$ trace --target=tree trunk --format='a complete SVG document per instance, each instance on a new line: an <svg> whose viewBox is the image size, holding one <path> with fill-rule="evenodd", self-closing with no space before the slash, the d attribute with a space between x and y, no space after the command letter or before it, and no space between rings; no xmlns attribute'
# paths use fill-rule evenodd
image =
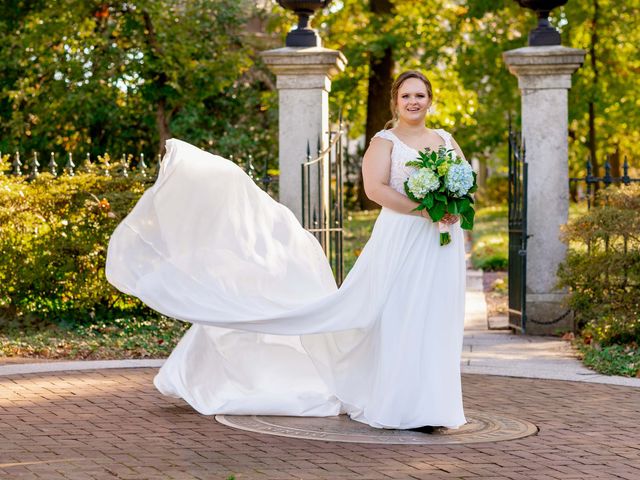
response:
<svg viewBox="0 0 640 480"><path fill-rule="evenodd" d="M160 98L158 102L156 107L156 124L159 137L159 142L157 151L161 156L165 154L164 149L166 141L171 137L171 133L169 127L169 116L166 111L166 102L164 98Z"/></svg>
<svg viewBox="0 0 640 480"><path fill-rule="evenodd" d="M392 47L388 46L381 57L371 56L369 62L369 72L367 102L367 111L365 137L365 146L368 146L371 139L378 131L383 129L385 124L391 117L389 109L391 87L393 82L393 68L394 64ZM392 13L393 4L388 0L370 0L370 11L374 16L382 21ZM367 197L364 190L362 173L360 169L358 184L358 201L361 208L367 210L380 207Z"/></svg>
<svg viewBox="0 0 640 480"><path fill-rule="evenodd" d="M159 141L157 154L163 155L166 140L171 138L171 134L169 124L172 112L167 112L167 97L161 94L156 101L156 124ZM152 55L157 65L164 54L162 47L158 41L154 26L150 15L146 10L142 10L146 32L146 40ZM167 74L163 71L155 71L152 76L155 92L162 92L167 82Z"/></svg>

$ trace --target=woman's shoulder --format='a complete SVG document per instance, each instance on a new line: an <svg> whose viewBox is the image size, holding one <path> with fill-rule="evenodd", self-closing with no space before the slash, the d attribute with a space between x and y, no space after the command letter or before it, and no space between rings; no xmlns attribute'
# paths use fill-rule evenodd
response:
<svg viewBox="0 0 640 480"><path fill-rule="evenodd" d="M389 130L388 129L384 129L379 131L371 138L380 138L394 142L395 138L394 134Z"/></svg>
<svg viewBox="0 0 640 480"><path fill-rule="evenodd" d="M443 128L432 128L433 131L443 136L451 138L452 136L452 134L450 132Z"/></svg>

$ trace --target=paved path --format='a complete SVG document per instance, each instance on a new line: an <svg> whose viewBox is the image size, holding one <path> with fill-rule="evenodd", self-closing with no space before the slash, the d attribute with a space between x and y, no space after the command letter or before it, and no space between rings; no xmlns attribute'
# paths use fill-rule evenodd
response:
<svg viewBox="0 0 640 480"><path fill-rule="evenodd" d="M231 429L195 412L181 401L161 396L152 385L155 368L136 368L32 374L0 377L0 479L225 479L232 474L238 479L520 479L590 479L599 478L637 480L640 476L640 390L628 387L587 383L477 375L463 375L463 387L466 407L477 411L498 412L528 420L539 426L539 435L513 441L467 445L429 446L346 444L268 436Z"/></svg>
<svg viewBox="0 0 640 480"><path fill-rule="evenodd" d="M478 411L501 413L533 422L541 429L537 436L506 442L450 446L428 446L343 444L268 436L231 429L193 411L184 402L159 395L151 381L162 360L93 362L56 362L0 365L0 479L225 479L234 474L236 479L543 479L640 479L640 389L638 380L594 375L575 359L567 343L554 338L529 338L486 329L486 305L473 273L469 282L463 368L463 387L465 407ZM561 381L548 378L571 379L580 381Z"/></svg>

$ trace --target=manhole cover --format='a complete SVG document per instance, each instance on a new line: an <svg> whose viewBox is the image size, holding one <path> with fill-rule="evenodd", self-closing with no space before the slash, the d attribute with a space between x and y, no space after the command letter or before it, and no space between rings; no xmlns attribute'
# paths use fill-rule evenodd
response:
<svg viewBox="0 0 640 480"><path fill-rule="evenodd" d="M265 434L295 438L341 442L388 444L461 444L510 440L526 437L537 433L538 429L534 424L523 420L498 414L466 411L467 424L456 430L448 429L438 430L434 433L428 434L406 430L379 429L351 420L345 415L330 417L247 416L233 415L216 415L215 419L220 423L238 429Z"/></svg>

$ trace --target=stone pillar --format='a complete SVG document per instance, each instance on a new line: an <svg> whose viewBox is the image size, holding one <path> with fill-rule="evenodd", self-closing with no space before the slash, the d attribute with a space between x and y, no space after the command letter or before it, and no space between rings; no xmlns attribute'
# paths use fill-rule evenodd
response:
<svg viewBox="0 0 640 480"><path fill-rule="evenodd" d="M528 166L528 178L527 227L529 236L527 252L527 291L526 296L527 334L550 334L559 329L570 329L573 325L573 317L569 314L559 321L549 325L536 324L530 320L547 322L557 318L568 310L563 303L565 294L555 288L557 267L565 259L566 248L560 239L560 226L567 223L569 195L568 166L568 91L571 86L571 75L583 64L585 52L581 50L558 45L526 47L504 52L503 57L511 73L517 77L521 95L522 136L525 143Z"/></svg>
<svg viewBox="0 0 640 480"><path fill-rule="evenodd" d="M318 150L328 146L329 118L329 94L331 86L331 79L346 67L346 59L340 51L317 47L286 47L267 51L261 53L266 64L277 76L277 87L279 95L279 201L290 209L301 220L302 207L301 202L301 165L306 159L308 141L311 148L311 155L314 159ZM322 190L328 193L328 170L324 177L327 184ZM312 192L312 202L317 202L317 192ZM327 206L316 205L319 212ZM319 137L322 145L317 145Z"/></svg>

